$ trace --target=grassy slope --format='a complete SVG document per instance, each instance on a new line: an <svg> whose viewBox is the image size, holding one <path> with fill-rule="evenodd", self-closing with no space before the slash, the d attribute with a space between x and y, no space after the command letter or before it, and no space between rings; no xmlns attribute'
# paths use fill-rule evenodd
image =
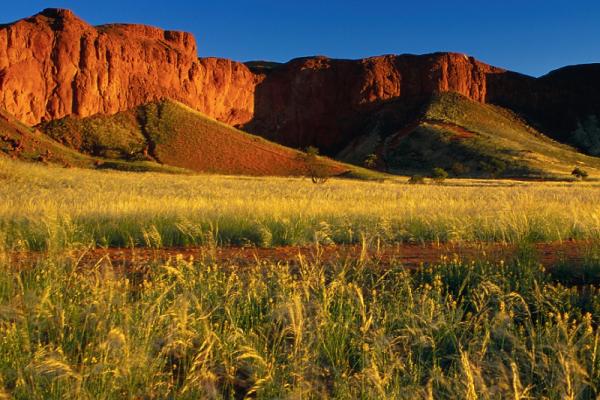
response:
<svg viewBox="0 0 600 400"><path fill-rule="evenodd" d="M406 127L383 139L375 135L368 136L359 144L354 144L355 151L344 151L345 160L357 159L362 145L378 152L387 162L390 169L395 172L413 173L426 172L435 167L441 167L450 171L454 169L459 176L485 176L494 175L508 177L551 178L568 178L575 165L585 168L592 176L600 176L600 158L585 156L570 147L552 140L527 125L511 112L499 107L477 103L457 94L444 93L432 99L414 125Z"/></svg>
<svg viewBox="0 0 600 400"><path fill-rule="evenodd" d="M96 116L84 119L66 118L40 126L50 137L72 149L80 150L84 155L69 149L22 125L8 115L0 121L5 138L17 138L1 141L4 151L10 154L14 143L23 143L17 155L22 159L54 162L64 165L87 167L96 165L100 156L102 167L141 170L171 170L166 166L211 173L253 175L304 175L307 169L302 153L270 142L257 136L251 135L211 119L179 103L163 100L110 116ZM369 152L376 152L392 172L409 173L428 173L433 167L442 167L457 176L484 176L546 178L568 178L575 165L588 171L592 178L600 176L600 159L583 155L571 148L556 142L534 130L513 114L502 108L473 102L457 94L446 93L435 97L425 108L414 124L381 137L376 134L367 135L340 154L343 160L359 164ZM361 168L339 163L324 158L320 160L331 174L366 179L379 179L385 176Z"/></svg>
<svg viewBox="0 0 600 400"><path fill-rule="evenodd" d="M90 165L94 162L89 158L63 146L51 140L39 132L21 123L8 113L0 109L0 153L4 154L12 158L16 158L28 161L50 161L67 166L71 165L76 166L85 166Z"/></svg>
<svg viewBox="0 0 600 400"><path fill-rule="evenodd" d="M93 168L109 168L130 171L149 171L179 173L187 172L181 169L165 166L149 161L142 161L128 162L121 160L112 160L83 154L56 141L39 131L21 123L13 116L3 110L0 110L0 154L16 159L60 165L66 167Z"/></svg>
<svg viewBox="0 0 600 400"><path fill-rule="evenodd" d="M140 160L153 160L160 163L202 172L242 175L270 176L274 175L297 176L306 174L306 164L304 160L303 153L268 141L260 137L248 134L212 119L179 103L167 100L142 106L110 116L100 115L83 119L66 118L40 126L47 134L60 142L89 154L117 159ZM378 175L324 158L320 159L331 175L347 175L353 177L372 178Z"/></svg>

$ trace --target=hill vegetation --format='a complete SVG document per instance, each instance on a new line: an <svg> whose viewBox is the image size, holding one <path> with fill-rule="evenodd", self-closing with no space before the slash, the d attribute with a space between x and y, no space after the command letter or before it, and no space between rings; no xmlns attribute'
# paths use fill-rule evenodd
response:
<svg viewBox="0 0 600 400"><path fill-rule="evenodd" d="M437 167L447 170L455 176L482 177L517 177L555 179L567 179L575 165L593 171L592 175L600 175L600 158L583 155L570 147L552 140L529 126L515 114L501 107L479 103L455 93L443 93L435 96L426 104L415 122L385 137L374 135L366 136L360 141L356 141L342 153L342 160L356 162L365 153L376 150L390 172L407 173L429 171Z"/></svg>
<svg viewBox="0 0 600 400"><path fill-rule="evenodd" d="M166 100L144 105L131 110L111 115L98 115L82 119L68 117L40 125L40 129L52 138L67 146L92 156L131 161L150 161L198 172L240 175L268 175L299 176L306 175L309 170L304 153L268 141L258 136L248 134L212 119L177 102ZM378 177L375 173L320 157L319 161L328 175L364 176Z"/></svg>
<svg viewBox="0 0 600 400"><path fill-rule="evenodd" d="M0 110L0 155L4 155L9 158L32 162L57 165L67 168L75 167L82 168L108 168L129 171L156 171L174 173L187 173L183 169L166 166L149 160L139 160L107 159L93 155L81 153L52 139L37 129L26 126L4 110Z"/></svg>

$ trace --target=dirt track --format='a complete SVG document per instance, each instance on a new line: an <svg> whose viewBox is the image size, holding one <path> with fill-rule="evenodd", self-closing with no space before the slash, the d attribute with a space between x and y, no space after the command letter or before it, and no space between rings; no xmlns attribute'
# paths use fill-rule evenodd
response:
<svg viewBox="0 0 600 400"><path fill-rule="evenodd" d="M230 264L249 265L258 261L283 262L297 263L301 257L309 261L319 260L325 262L366 259L377 261L385 266L393 263L413 267L423 264L437 263L444 259L453 259L457 257L464 261L469 261L478 259L495 260L508 260L517 255L520 250L514 246L498 244L429 244L423 245L405 244L372 247L365 251L360 245L313 246L305 247L295 246L271 248L210 247L149 249L145 248L125 249L114 248L72 251L71 255L84 265L109 262L116 266L125 266L155 262L163 262L177 257L203 259ZM561 262L580 263L589 252L591 245L585 242L536 243L531 253L544 265L549 267ZM43 253L29 252L27 253L10 253L11 261L17 263L32 261L45 256Z"/></svg>

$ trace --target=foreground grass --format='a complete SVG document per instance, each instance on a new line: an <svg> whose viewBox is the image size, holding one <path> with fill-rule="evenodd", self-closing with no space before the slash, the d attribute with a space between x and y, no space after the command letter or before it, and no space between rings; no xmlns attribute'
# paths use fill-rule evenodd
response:
<svg viewBox="0 0 600 400"><path fill-rule="evenodd" d="M180 176L152 173L133 173L53 168L0 159L0 245L8 249L59 249L73 245L142 246L152 247L207 244L272 246L314 243L355 243L365 236L384 242L475 241L519 242L576 239L595 239L600 237L600 183L527 183L511 181L454 181L441 185L408 185L398 181L380 183L333 179L323 185L315 185L305 178L255 178L212 176Z"/></svg>
<svg viewBox="0 0 600 400"><path fill-rule="evenodd" d="M600 292L593 286L566 287L544 271L526 251L517 261L508 263L464 263L454 259L410 273L395 263L385 269L366 260L329 264L301 259L296 266L258 262L254 266L216 265L208 260L195 261L178 258L168 263L136 266L124 272L102 263L82 266L68 256L50 256L33 265L17 268L4 261L0 263L0 398L31 399L116 399L277 398L360 398L365 399L416 398L506 398L593 399L600 393L599 350ZM597 258L585 270L600 270Z"/></svg>

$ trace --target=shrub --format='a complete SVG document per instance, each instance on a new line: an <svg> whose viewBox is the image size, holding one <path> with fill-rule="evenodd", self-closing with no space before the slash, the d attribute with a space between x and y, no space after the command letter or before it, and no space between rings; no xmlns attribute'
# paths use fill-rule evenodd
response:
<svg viewBox="0 0 600 400"><path fill-rule="evenodd" d="M307 146L305 150L306 156L307 158L312 157L310 158L314 158L318 157L319 153L319 149L317 147L313 146Z"/></svg>
<svg viewBox="0 0 600 400"><path fill-rule="evenodd" d="M378 156L376 154L372 153L368 155L367 155L364 161L363 160L363 165L367 168L371 169L375 169L377 165L378 160Z"/></svg>
<svg viewBox="0 0 600 400"><path fill-rule="evenodd" d="M322 160L319 156L319 149L313 146L308 146L305 151L304 160L306 164L307 172L313 183L318 184L322 184L326 182L330 177L329 170L327 166Z"/></svg>
<svg viewBox="0 0 600 400"><path fill-rule="evenodd" d="M578 167L575 167L573 171L570 173L578 179L584 179L588 178L589 174L584 170Z"/></svg>
<svg viewBox="0 0 600 400"><path fill-rule="evenodd" d="M442 168L434 168L432 171L431 178L437 183L442 183L447 177L448 179L448 173Z"/></svg>

